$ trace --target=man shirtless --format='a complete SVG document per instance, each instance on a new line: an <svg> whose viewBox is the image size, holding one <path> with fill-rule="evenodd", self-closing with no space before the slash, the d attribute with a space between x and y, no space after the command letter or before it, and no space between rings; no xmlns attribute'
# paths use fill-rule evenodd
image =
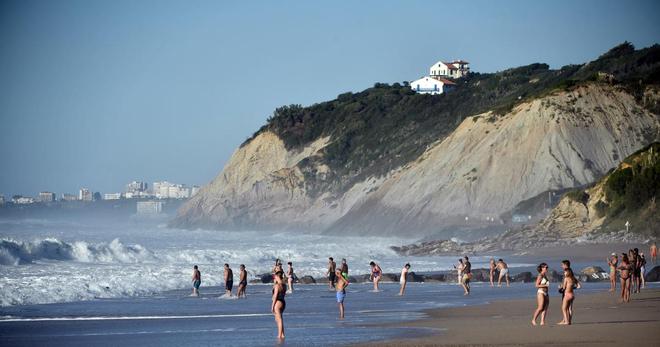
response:
<svg viewBox="0 0 660 347"><path fill-rule="evenodd" d="M471 270L471 264L469 260L468 256L464 256L464 262L463 274L461 280L461 284L464 290L464 295L469 295L470 293L470 281L472 277Z"/></svg>
<svg viewBox="0 0 660 347"><path fill-rule="evenodd" d="M226 291L226 296L231 298L231 294L233 286L233 272L229 266L229 264L224 264L224 275Z"/></svg>
<svg viewBox="0 0 660 347"><path fill-rule="evenodd" d="M335 283L337 279L336 272L336 264L331 256L330 258L329 256L327 275L328 275L328 279L329 289L331 290L335 288Z"/></svg>
<svg viewBox="0 0 660 347"><path fill-rule="evenodd" d="M191 296L199 296L199 289L201 282L201 274L199 270L197 265L194 265L194 267L192 277L193 292L192 292Z"/></svg>
<svg viewBox="0 0 660 347"><path fill-rule="evenodd" d="M498 258L497 269L499 270L498 287L501 287L501 281L503 277L505 277L507 286L508 288L510 284L509 277L509 272L508 265L500 258L499 260Z"/></svg>
<svg viewBox="0 0 660 347"><path fill-rule="evenodd" d="M237 297L240 298L246 298L246 294L245 292L247 285L247 272L245 268L244 264L241 264L239 268L240 269L239 274L239 285L237 293Z"/></svg>
<svg viewBox="0 0 660 347"><path fill-rule="evenodd" d="M336 277L336 297L339 309L340 319L344 319L344 302L346 295L346 289L347 282L344 278L341 273L341 269L337 269L335 273Z"/></svg>
<svg viewBox="0 0 660 347"><path fill-rule="evenodd" d="M653 263L656 264L657 252L657 248L655 240L651 245L650 248L650 253Z"/></svg>

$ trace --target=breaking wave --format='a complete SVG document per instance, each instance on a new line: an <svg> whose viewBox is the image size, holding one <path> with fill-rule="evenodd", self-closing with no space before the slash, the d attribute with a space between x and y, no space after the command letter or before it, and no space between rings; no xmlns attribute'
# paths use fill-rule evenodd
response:
<svg viewBox="0 0 660 347"><path fill-rule="evenodd" d="M125 245L119 239L115 239L109 243L92 244L82 241L76 241L72 243L68 243L54 238L47 238L42 240L30 241L19 241L8 239L4 239L0 240L0 264L5 265L18 265L29 264L38 260L46 260L75 261L89 263L93 262L114 263L135 263L155 259L154 254L146 248L140 245Z"/></svg>

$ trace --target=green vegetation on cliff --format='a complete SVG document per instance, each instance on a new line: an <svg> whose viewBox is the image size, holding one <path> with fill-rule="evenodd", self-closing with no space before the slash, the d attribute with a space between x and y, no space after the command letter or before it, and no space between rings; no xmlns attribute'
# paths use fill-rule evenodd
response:
<svg viewBox="0 0 660 347"><path fill-rule="evenodd" d="M658 73L660 65L660 46L656 45L636 51L628 42L614 48L594 61L583 65L569 65L557 70L550 70L548 65L538 63L494 73L473 73L456 81L458 87L448 94L436 95L415 94L406 83L387 84L377 83L373 87L358 93L342 93L334 100L309 106L291 105L277 108L266 124L253 135L269 130L277 134L289 149L300 148L322 136L331 136L332 141L324 150L323 157L307 159L298 165L307 177L308 191L312 193L323 191L341 191L370 176L379 176L416 159L433 143L444 138L454 130L466 117L490 111L503 115L518 103L561 89L571 88L582 83L617 83L626 88L641 99L645 85L660 82ZM316 160L331 167L330 173L321 180L316 179Z"/></svg>

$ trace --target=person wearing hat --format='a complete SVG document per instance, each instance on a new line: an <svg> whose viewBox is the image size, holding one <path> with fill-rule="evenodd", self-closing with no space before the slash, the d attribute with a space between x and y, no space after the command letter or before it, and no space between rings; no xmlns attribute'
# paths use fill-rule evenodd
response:
<svg viewBox="0 0 660 347"><path fill-rule="evenodd" d="M610 268L610 275L609 273L611 287L609 291L611 292L615 292L616 288L616 277L618 261L618 258L616 253L612 253L610 257L606 260Z"/></svg>

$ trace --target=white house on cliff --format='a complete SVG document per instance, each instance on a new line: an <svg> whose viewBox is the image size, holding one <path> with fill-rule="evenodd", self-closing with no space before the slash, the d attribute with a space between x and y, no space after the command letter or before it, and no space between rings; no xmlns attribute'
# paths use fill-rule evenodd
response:
<svg viewBox="0 0 660 347"><path fill-rule="evenodd" d="M439 61L431 66L429 70L429 76L425 76L410 83L410 87L416 92L422 94L441 94L449 91L457 85L449 79L461 78L470 72L468 61L456 60L450 63Z"/></svg>
<svg viewBox="0 0 660 347"><path fill-rule="evenodd" d="M433 94L431 95L441 94L449 91L455 87L455 83L446 79L441 78L437 78L426 76L421 78L410 83L410 87L416 92L422 94Z"/></svg>

